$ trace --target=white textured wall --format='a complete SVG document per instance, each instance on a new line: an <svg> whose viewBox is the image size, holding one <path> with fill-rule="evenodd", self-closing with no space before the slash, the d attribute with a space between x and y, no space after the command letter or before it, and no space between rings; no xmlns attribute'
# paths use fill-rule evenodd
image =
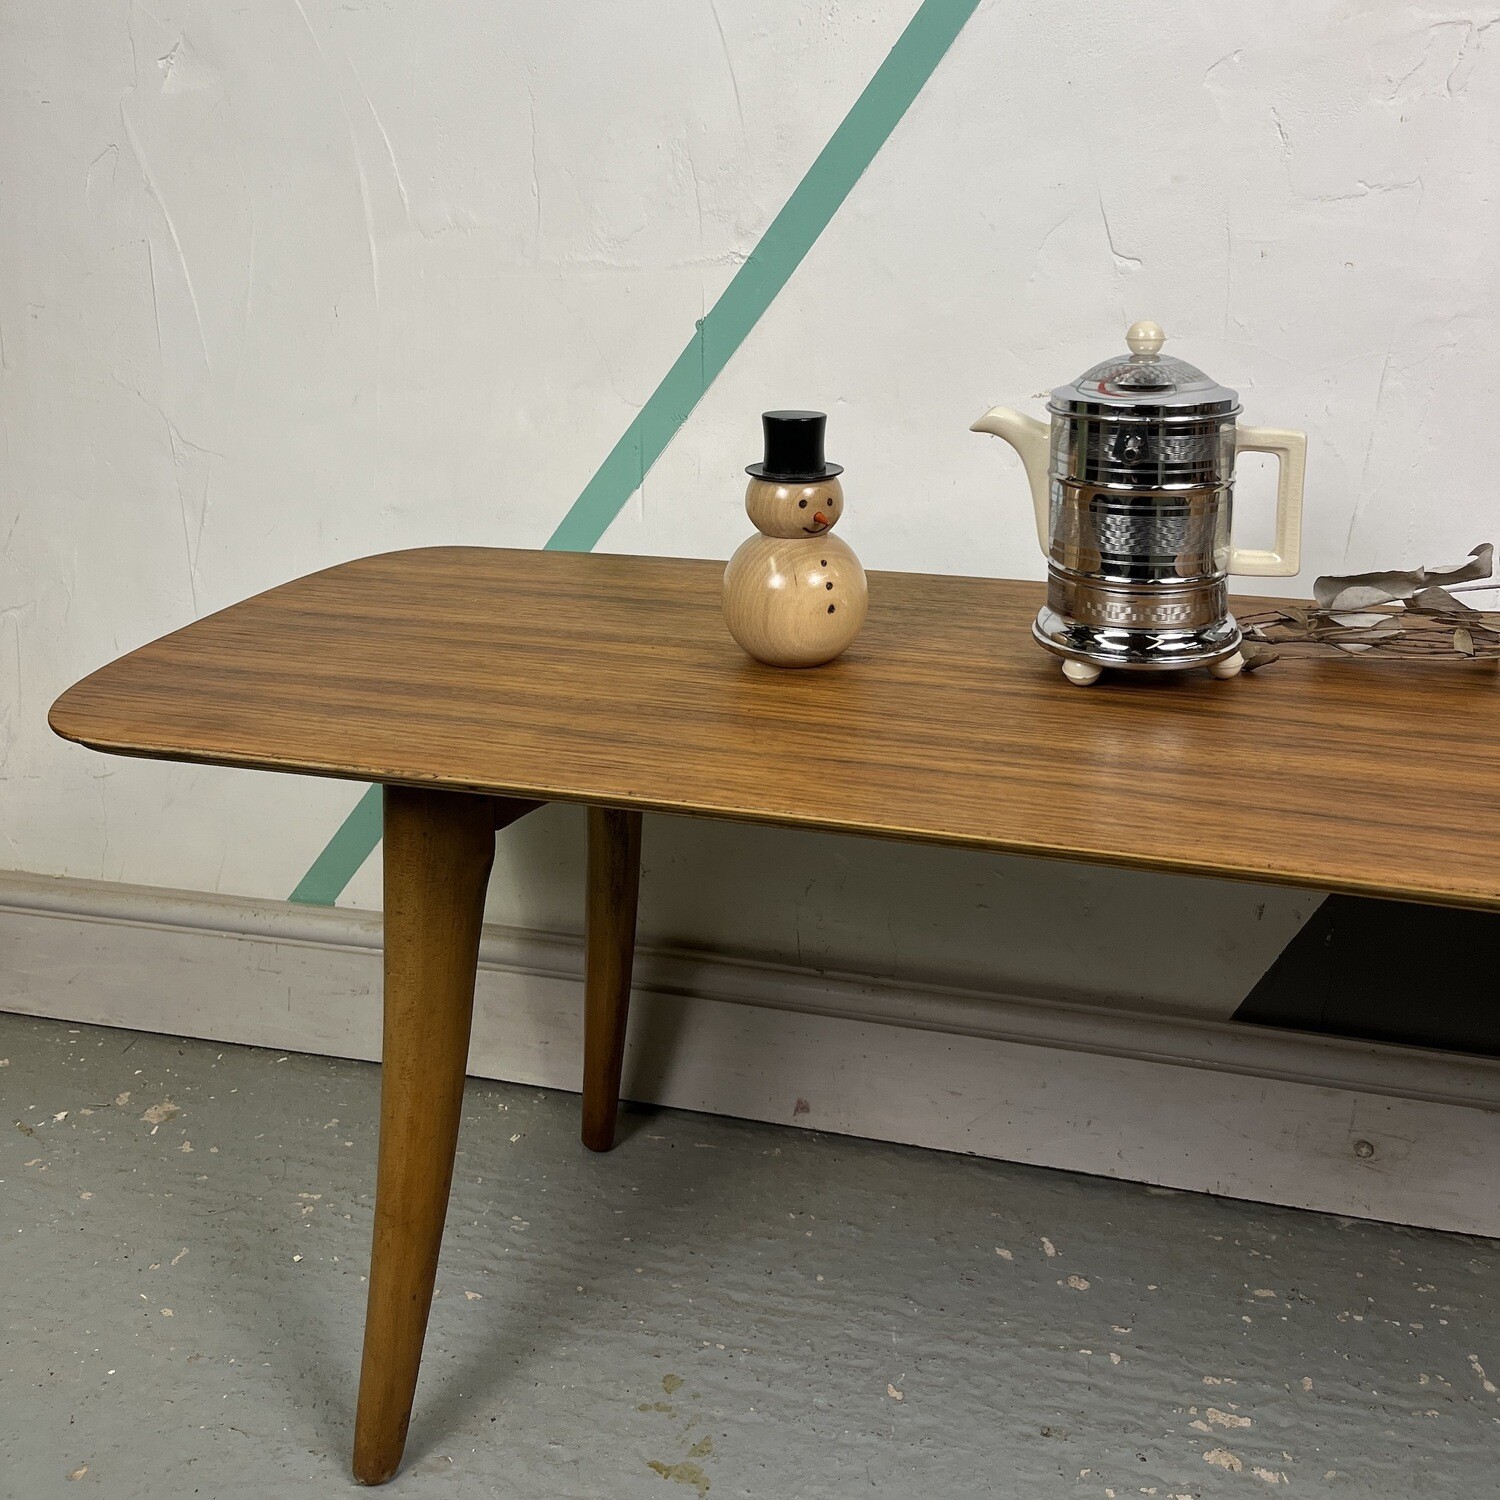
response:
<svg viewBox="0 0 1500 1500"><path fill-rule="evenodd" d="M401 5L300 0L249 5L12 0L0 9L0 842L0 866L277 897L289 892L354 799L351 787L104 759L51 738L43 717L54 694L110 656L255 590L356 554L438 541L541 545L888 51L916 4L753 0ZM1120 5L984 3L841 212L607 536L610 550L726 556L747 530L739 501L763 406L797 404L830 410L830 453L848 467L846 535L868 565L1039 576L1019 462L966 425L993 402L1023 404L1113 349L1132 317L1156 317L1179 352L1242 391L1247 419L1309 430L1307 573L1459 555L1496 530L1492 406L1500 381L1495 178L1500 110L1500 8L1376 0L1143 0ZM660 822L651 833L647 923L673 938L822 962L1211 1009L1235 1002L1316 898L1001 859ZM492 906L496 919L577 924L577 817L554 811L508 835ZM1246 483L1248 536L1266 525L1262 474ZM348 895L378 900L373 863Z"/></svg>

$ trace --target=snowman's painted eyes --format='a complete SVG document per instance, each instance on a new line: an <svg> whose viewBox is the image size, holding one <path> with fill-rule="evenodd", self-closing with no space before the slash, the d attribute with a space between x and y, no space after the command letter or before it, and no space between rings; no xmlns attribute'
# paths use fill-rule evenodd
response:
<svg viewBox="0 0 1500 1500"><path fill-rule="evenodd" d="M806 508L808 504L807 498L804 498L799 501L799 508Z"/></svg>

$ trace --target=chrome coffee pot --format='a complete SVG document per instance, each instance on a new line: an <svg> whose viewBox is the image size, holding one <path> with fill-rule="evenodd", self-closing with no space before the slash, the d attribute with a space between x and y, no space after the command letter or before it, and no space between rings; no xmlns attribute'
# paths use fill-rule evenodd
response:
<svg viewBox="0 0 1500 1500"><path fill-rule="evenodd" d="M1050 424L999 406L974 423L972 429L1002 437L1018 451L1031 486L1038 537L1048 561L1048 595L1032 629L1038 644L1063 659L1064 675L1079 686L1097 681L1103 669L1168 670L1203 666L1222 679L1241 671L1241 631L1228 610L1227 576L1294 576L1299 570L1306 437L1302 432L1241 425L1238 396L1182 360L1160 354L1165 335L1155 323L1137 322L1125 335L1130 352L1105 361L1050 395ZM1274 549L1247 550L1231 543L1234 464L1241 451L1270 451L1280 460Z"/></svg>

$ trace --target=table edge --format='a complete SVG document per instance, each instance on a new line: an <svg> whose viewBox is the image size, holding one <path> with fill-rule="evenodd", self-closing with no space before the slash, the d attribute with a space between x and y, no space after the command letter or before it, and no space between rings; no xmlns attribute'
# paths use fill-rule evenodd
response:
<svg viewBox="0 0 1500 1500"><path fill-rule="evenodd" d="M725 804L671 803L645 797L593 797L578 789L514 783L477 783L437 777L425 778L317 763L264 762L248 757L190 755L171 750L119 745L57 732L65 739L94 751L131 758L315 777L356 783L434 788L464 795L504 797L582 806L599 806L763 827L778 827L1115 868L1282 887L1500 913L1500 892L1328 878L1324 873L1285 868L1275 869L1120 852L1081 846L965 835L899 824L869 825L808 816L790 818Z"/></svg>

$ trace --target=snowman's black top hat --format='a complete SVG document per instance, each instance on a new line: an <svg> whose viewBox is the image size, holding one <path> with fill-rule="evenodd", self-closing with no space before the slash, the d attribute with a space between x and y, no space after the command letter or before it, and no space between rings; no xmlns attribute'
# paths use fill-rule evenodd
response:
<svg viewBox="0 0 1500 1500"><path fill-rule="evenodd" d="M783 410L763 413L764 447L764 462L748 466L746 472L757 478L782 484L813 483L834 477L842 472L842 466L824 462L825 413L811 411Z"/></svg>

